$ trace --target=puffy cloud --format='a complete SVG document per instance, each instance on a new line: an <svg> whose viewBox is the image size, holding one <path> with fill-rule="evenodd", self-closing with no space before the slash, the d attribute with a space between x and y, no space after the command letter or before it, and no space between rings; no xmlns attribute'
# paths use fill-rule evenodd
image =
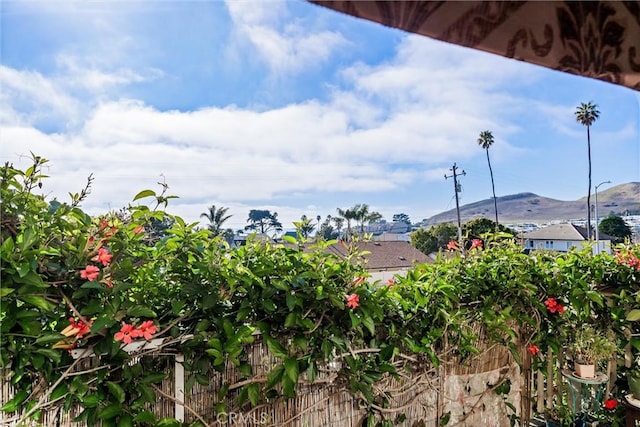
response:
<svg viewBox="0 0 640 427"><path fill-rule="evenodd" d="M340 34L334 31L320 30L315 31L298 21L289 22L285 26L281 23L288 15L285 2L272 1L266 2L250 2L226 0L227 7L239 36L248 41L272 72L276 74L294 74L313 66L323 63L329 59L332 54L337 48L346 44L346 39Z"/></svg>

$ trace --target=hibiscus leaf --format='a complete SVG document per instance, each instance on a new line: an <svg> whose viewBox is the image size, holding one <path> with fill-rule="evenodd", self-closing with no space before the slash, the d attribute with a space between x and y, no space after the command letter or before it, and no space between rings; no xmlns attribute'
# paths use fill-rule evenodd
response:
<svg viewBox="0 0 640 427"><path fill-rule="evenodd" d="M116 383L109 381L106 382L106 383L110 393L114 396L119 403L123 403L126 395L124 390L121 386Z"/></svg>
<svg viewBox="0 0 640 427"><path fill-rule="evenodd" d="M138 305L130 307L127 311L127 315L129 316L136 317L142 317L153 318L157 317L156 313L154 311L147 307L139 305Z"/></svg>
<svg viewBox="0 0 640 427"><path fill-rule="evenodd" d="M153 191L148 189L140 192L133 198L133 201L140 200L138 199L149 197L156 197L156 193Z"/></svg>
<svg viewBox="0 0 640 427"><path fill-rule="evenodd" d="M51 302L40 296L28 295L20 296L19 295L19 299L29 304L37 307L45 311L51 311L57 306Z"/></svg>
<svg viewBox="0 0 640 427"><path fill-rule="evenodd" d="M91 333L94 334L100 332L102 329L111 327L112 325L116 323L116 321L111 317L102 316L95 320L91 328Z"/></svg>

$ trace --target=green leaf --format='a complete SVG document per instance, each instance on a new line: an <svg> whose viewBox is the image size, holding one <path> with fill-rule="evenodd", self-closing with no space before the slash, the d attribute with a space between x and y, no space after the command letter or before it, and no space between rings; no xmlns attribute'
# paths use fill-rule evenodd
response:
<svg viewBox="0 0 640 427"><path fill-rule="evenodd" d="M113 318L104 316L106 317L100 317L95 320L91 328L91 333L94 334L100 332L102 329L109 328L115 324L116 322Z"/></svg>
<svg viewBox="0 0 640 427"><path fill-rule="evenodd" d="M34 286L38 288L46 288L50 286L43 281L42 277L34 271L30 270L27 274L22 277L19 277L14 279L16 283L20 283Z"/></svg>
<svg viewBox="0 0 640 427"><path fill-rule="evenodd" d="M265 311L270 312L270 313L275 311L277 308L275 304L272 300L268 299L267 300L263 300L262 305L265 310Z"/></svg>
<svg viewBox="0 0 640 427"><path fill-rule="evenodd" d="M120 427L133 427L134 425L133 418L130 414L124 413L118 420L117 426Z"/></svg>
<svg viewBox="0 0 640 427"><path fill-rule="evenodd" d="M284 396L290 398L295 397L295 383L293 383L286 375L282 380L282 387Z"/></svg>
<svg viewBox="0 0 640 427"><path fill-rule="evenodd" d="M42 344L44 345L52 343L57 342L65 338L62 334L58 333L54 333L52 334L46 334L41 336L36 339L35 343L38 344Z"/></svg>
<svg viewBox="0 0 640 427"><path fill-rule="evenodd" d="M362 320L362 324L367 328L371 335L375 335L375 325L373 320L370 316L366 315Z"/></svg>
<svg viewBox="0 0 640 427"><path fill-rule="evenodd" d="M138 199L149 197L156 197L156 193L153 191L148 189L140 192L134 196L133 201L140 200Z"/></svg>
<svg viewBox="0 0 640 427"><path fill-rule="evenodd" d="M627 314L626 319L626 320L632 322L640 320L640 309L633 309Z"/></svg>
<svg viewBox="0 0 640 427"><path fill-rule="evenodd" d="M279 341L273 338L264 336L265 340L267 344L267 346L270 352L276 357L285 359L284 358L288 357L288 353L287 352L282 346Z"/></svg>
<svg viewBox="0 0 640 427"><path fill-rule="evenodd" d="M293 357L289 358L286 358L284 362L285 371L288 378L295 384L298 382L299 371L297 359L298 358Z"/></svg>
<svg viewBox="0 0 640 427"><path fill-rule="evenodd" d="M107 290L106 289L105 285L99 282L89 281L88 281L81 285L80 288L85 289L97 289L103 291Z"/></svg>
<svg viewBox="0 0 640 427"><path fill-rule="evenodd" d="M2 298L14 292L15 290L16 289L5 287L1 288L0 289L0 297L2 297Z"/></svg>
<svg viewBox="0 0 640 427"><path fill-rule="evenodd" d="M138 305L130 307L127 311L127 315L133 317L138 317L153 318L157 317L156 313L154 311L147 307L139 305Z"/></svg>
<svg viewBox="0 0 640 427"><path fill-rule="evenodd" d="M165 379L165 374L161 373L150 373L141 379L141 383L143 384L158 383Z"/></svg>
<svg viewBox="0 0 640 427"><path fill-rule="evenodd" d="M61 360L61 355L58 351L50 349L38 349L34 352L40 354L41 354L48 358L58 364Z"/></svg>
<svg viewBox="0 0 640 427"><path fill-rule="evenodd" d="M155 424L156 419L154 414L148 410L144 410L140 412L135 416L133 421L139 423L146 423Z"/></svg>
<svg viewBox="0 0 640 427"><path fill-rule="evenodd" d="M55 309L56 305L51 302L40 296L30 295L24 295L17 297L21 300L29 304L39 308L45 311L52 311Z"/></svg>
<svg viewBox="0 0 640 427"><path fill-rule="evenodd" d="M285 370L283 365L280 364L271 369L267 376L267 380L266 387L268 389L272 388L278 383L282 380Z"/></svg>
<svg viewBox="0 0 640 427"><path fill-rule="evenodd" d="M357 316L359 315L355 314L351 309L349 312L349 315L351 320L352 328L355 328L359 326L361 322L361 319Z"/></svg>
<svg viewBox="0 0 640 427"><path fill-rule="evenodd" d="M295 237L288 235L284 235L282 238L284 241L289 243L295 245L298 243Z"/></svg>
<svg viewBox="0 0 640 427"><path fill-rule="evenodd" d="M3 405L0 409L0 411L5 412L15 412L20 408L22 403L26 400L30 393L26 390L21 390L23 391L18 392L15 396Z"/></svg>
<svg viewBox="0 0 640 427"><path fill-rule="evenodd" d="M50 397L51 401L53 401L64 396L68 393L68 388L67 384L62 383L52 392Z"/></svg>
<svg viewBox="0 0 640 427"><path fill-rule="evenodd" d="M113 418L120 414L122 412L122 408L121 404L116 402L109 405L104 408L98 412L98 418L102 419L103 420L108 420Z"/></svg>
<svg viewBox="0 0 640 427"><path fill-rule="evenodd" d="M123 403L125 399L126 394L122 387L119 384L109 381L106 382L108 388L110 392L116 399L119 403Z"/></svg>
<svg viewBox="0 0 640 427"><path fill-rule="evenodd" d="M593 291L586 291L586 296L591 300L601 306L603 305L603 301L602 296L599 292Z"/></svg>
<svg viewBox="0 0 640 427"><path fill-rule="evenodd" d="M248 394L249 400L253 406L257 405L259 401L259 393L260 389L259 384L255 383L248 385Z"/></svg>
<svg viewBox="0 0 640 427"><path fill-rule="evenodd" d="M158 421L155 425L157 427L180 427L180 422L173 418L166 417Z"/></svg>
<svg viewBox="0 0 640 427"><path fill-rule="evenodd" d="M85 395L81 400L83 406L87 408L91 407L95 407L99 405L101 399L100 395L96 394L88 394L90 395Z"/></svg>

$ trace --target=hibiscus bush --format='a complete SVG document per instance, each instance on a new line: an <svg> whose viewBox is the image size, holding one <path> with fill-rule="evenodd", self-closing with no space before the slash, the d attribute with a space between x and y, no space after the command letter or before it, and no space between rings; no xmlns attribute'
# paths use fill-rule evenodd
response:
<svg viewBox="0 0 640 427"><path fill-rule="evenodd" d="M207 384L211 370L222 371L234 364L242 376L236 386L239 390L236 409L294 396L302 377L313 382L322 367L333 360L339 360L338 383L351 392L370 413L371 424L392 425L383 410L388 397L376 390L375 384L388 375L398 375L403 368L438 367L444 348L462 361L477 354L478 325L490 343L507 345L520 363L524 347L533 357L562 345L560 338L569 318L582 319L598 318L624 337L630 304L637 303L640 280L637 247L620 248L616 256L592 256L589 250L561 254L538 252L528 255L511 240L498 236L470 242L465 256L448 256L434 263L416 266L406 275L381 284L369 281L355 249L345 243L351 254L346 260L327 253L328 241L312 246L290 239L287 245L253 241L237 249L178 217L163 211L172 197L164 185L159 192L143 190L134 197L135 204L121 211L91 217L80 208L90 193L91 176L85 188L64 203L39 194L46 178L41 171L46 160L35 156L32 166L22 171L7 163L0 172L2 200L0 246L1 266L0 361L17 393L0 408L25 420L39 420L43 411L52 405L83 408L77 418L91 425L176 425L175 419L158 420L147 407L158 399L165 371L149 358L133 358L126 346L153 340L164 351L183 354L191 386L196 382ZM253 381L254 373L243 351L259 338L277 360L264 381ZM79 368L78 352L92 353L95 364L85 370ZM167 225L160 233L157 224Z"/></svg>

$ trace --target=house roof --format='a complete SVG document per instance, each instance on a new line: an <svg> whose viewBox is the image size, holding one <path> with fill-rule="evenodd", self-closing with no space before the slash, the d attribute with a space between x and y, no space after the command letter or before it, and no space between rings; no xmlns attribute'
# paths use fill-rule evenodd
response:
<svg viewBox="0 0 640 427"><path fill-rule="evenodd" d="M556 224L523 234L523 238L531 240L583 241L588 240L587 228L568 223L562 223L560 224ZM613 237L603 233L599 233L600 240L613 240Z"/></svg>
<svg viewBox="0 0 640 427"><path fill-rule="evenodd" d="M363 256L366 269L370 271L392 270L397 269L410 268L416 264L427 263L433 263L433 260L405 241L376 241L374 242L360 242L356 243L359 252L365 251L370 253ZM348 247L344 243L338 242L327 248L327 251L341 257L346 257L348 253Z"/></svg>

